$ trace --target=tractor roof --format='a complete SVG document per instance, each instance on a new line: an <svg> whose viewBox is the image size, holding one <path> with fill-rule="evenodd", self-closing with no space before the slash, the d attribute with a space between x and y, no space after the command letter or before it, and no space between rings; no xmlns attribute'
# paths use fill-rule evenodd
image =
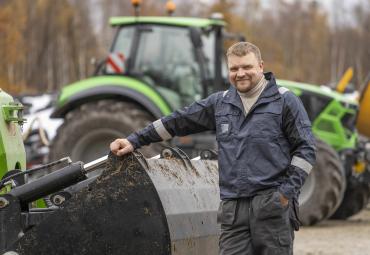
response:
<svg viewBox="0 0 370 255"><path fill-rule="evenodd" d="M194 18L184 17L163 17L143 16L138 17L114 17L110 18L110 24L113 26L117 26L133 24L139 23L144 24L150 24L173 25L180 26L201 27L207 27L216 25L219 26L224 26L227 24L223 20L215 19Z"/></svg>

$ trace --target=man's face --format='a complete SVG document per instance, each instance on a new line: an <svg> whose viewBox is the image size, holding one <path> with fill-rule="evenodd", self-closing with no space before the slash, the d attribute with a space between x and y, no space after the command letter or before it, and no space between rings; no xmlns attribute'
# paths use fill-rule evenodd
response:
<svg viewBox="0 0 370 255"><path fill-rule="evenodd" d="M241 57L234 55L229 55L228 60L229 80L236 88L240 92L244 93L249 91L257 85L261 78L263 74L263 61L259 62L257 58L254 53L249 53L246 55Z"/></svg>

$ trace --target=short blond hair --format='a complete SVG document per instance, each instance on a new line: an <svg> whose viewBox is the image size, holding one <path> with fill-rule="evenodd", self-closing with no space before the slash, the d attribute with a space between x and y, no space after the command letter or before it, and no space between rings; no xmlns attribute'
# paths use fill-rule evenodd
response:
<svg viewBox="0 0 370 255"><path fill-rule="evenodd" d="M233 55L240 57L242 57L250 53L254 53L254 54L259 62L260 62L261 64L262 60L261 54L259 48L255 45L249 42L238 42L229 47L228 51L227 49L226 57Z"/></svg>

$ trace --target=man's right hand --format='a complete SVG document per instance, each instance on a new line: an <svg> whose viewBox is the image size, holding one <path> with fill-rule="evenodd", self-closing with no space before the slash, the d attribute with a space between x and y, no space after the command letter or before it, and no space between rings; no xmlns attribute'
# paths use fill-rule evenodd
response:
<svg viewBox="0 0 370 255"><path fill-rule="evenodd" d="M130 142L126 139L117 139L110 144L110 149L112 153L118 156L122 156L126 154L134 151L134 148Z"/></svg>

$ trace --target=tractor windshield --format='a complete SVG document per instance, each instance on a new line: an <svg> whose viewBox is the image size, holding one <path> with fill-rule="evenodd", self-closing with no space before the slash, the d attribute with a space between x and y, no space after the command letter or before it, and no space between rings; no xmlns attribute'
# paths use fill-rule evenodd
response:
<svg viewBox="0 0 370 255"><path fill-rule="evenodd" d="M133 27L126 27L123 29L121 29L116 38L115 42L111 51L114 52L119 52L124 54L125 58L128 58L130 54L131 47L135 32L135 27L131 26Z"/></svg>
<svg viewBox="0 0 370 255"><path fill-rule="evenodd" d="M227 89L228 85L227 80L227 66L225 56L222 48L220 52L216 53L216 32L214 29L208 30L210 29L206 29L202 31L202 36L203 50L206 60L207 69L209 73L208 78L211 83L208 87L208 94L215 92L221 88L215 86L217 79L221 78L223 86L221 89ZM220 77L217 77L216 73L216 64L217 66L216 54L220 54L220 62L221 66L219 70L221 70Z"/></svg>
<svg viewBox="0 0 370 255"><path fill-rule="evenodd" d="M206 61L209 73L209 75L212 79L214 76L215 65L214 67L215 60L215 33L211 32L205 32L205 30L202 34L203 49L205 57L206 57Z"/></svg>
<svg viewBox="0 0 370 255"><path fill-rule="evenodd" d="M216 35L214 31L213 30L203 31L202 36L203 48L207 63L210 78L213 79L215 78L215 61L216 63L215 57L216 51L215 47L216 43ZM227 77L227 66L226 64L224 54L221 59L221 63L222 67L221 68L222 72L222 76L225 80Z"/></svg>
<svg viewBox="0 0 370 255"><path fill-rule="evenodd" d="M113 52L122 52L129 63L128 73L141 79L158 90L173 107L177 108L181 107L201 98L202 92L200 69L196 59L188 29L183 27L179 27L151 25L122 27L116 39L116 42L112 49Z"/></svg>

